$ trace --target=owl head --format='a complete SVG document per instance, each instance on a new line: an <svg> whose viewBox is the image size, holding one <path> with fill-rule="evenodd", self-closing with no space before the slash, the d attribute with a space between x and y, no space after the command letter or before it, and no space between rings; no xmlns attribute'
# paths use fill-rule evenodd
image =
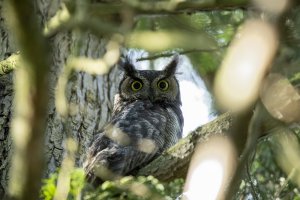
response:
<svg viewBox="0 0 300 200"><path fill-rule="evenodd" d="M126 57L120 65L121 69L125 72L119 86L119 94L122 99L126 101L145 100L149 100L153 103L181 104L179 85L175 75L178 63L178 55L173 57L170 63L165 66L163 70L159 71L151 70L136 70L129 57Z"/></svg>

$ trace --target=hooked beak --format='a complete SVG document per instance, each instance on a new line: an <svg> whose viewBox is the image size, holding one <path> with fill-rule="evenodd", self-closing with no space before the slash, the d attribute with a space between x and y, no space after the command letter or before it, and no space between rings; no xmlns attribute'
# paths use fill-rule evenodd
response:
<svg viewBox="0 0 300 200"><path fill-rule="evenodd" d="M155 100L155 99L154 95L149 95L148 97L151 102L154 102Z"/></svg>

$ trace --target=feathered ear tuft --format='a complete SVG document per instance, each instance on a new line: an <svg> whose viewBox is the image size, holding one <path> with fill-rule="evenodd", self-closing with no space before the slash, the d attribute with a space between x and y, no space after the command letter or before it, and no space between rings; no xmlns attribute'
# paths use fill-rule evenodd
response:
<svg viewBox="0 0 300 200"><path fill-rule="evenodd" d="M178 64L179 60L179 55L178 54L174 55L174 56L170 63L165 67L164 71L166 72L167 76L170 76L175 74Z"/></svg>
<svg viewBox="0 0 300 200"><path fill-rule="evenodd" d="M132 63L131 59L127 56L123 58L121 58L119 66L119 68L127 74L127 75L134 74L136 70L135 69L134 65Z"/></svg>

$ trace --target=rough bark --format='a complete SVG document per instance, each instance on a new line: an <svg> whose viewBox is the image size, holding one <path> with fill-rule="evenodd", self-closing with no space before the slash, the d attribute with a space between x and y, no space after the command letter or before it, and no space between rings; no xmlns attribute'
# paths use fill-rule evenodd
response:
<svg viewBox="0 0 300 200"><path fill-rule="evenodd" d="M117 82L116 69L112 69L109 74L101 76L92 75L81 72L74 72L71 76L66 90L68 103L69 101L73 109L72 115L67 121L71 130L66 130L62 118L56 111L54 98L54 94L59 75L69 55L73 55L82 56L97 58L101 57L105 51L105 47L106 41L97 38L89 34L80 34L80 42L78 34L72 32L70 33L59 33L50 38L49 42L54 50L52 53L52 60L51 73L49 77L50 90L49 91L49 103L46 133L46 139L45 143L46 147L46 175L55 170L60 166L65 150L64 140L66 137L66 132L69 131L78 143L79 149L76 160L76 165L81 165L87 148L93 135L103 126L110 117L110 111L112 108L112 104L115 91L115 86ZM13 81L14 73L12 72L0 76L0 144L0 198L1 200L7 191L11 153L12 142L9 134L11 114L13 109L12 101L13 95ZM9 23L9 19L5 18L6 14L3 8L3 1L0 1L0 60L4 60L12 53L18 51L15 47L14 40L6 27L5 23ZM37 3L36 7L39 14L40 23L43 24L56 13L60 5L60 1L52 1L50 2L45 1Z"/></svg>
<svg viewBox="0 0 300 200"><path fill-rule="evenodd" d="M48 46L43 36L37 19L30 8L34 8L34 2L27 0L23 1L16 0L7 2L6 6L11 22L9 27L15 35L15 39L21 52L21 62L19 62L20 68L16 71L14 107L14 116L12 122L11 134L13 139L13 151L12 162L10 172L9 191L11 198L22 199L37 199L39 196L39 191L41 180L43 174L44 158L43 154L45 125L48 101L48 74L50 67L49 59L50 55Z"/></svg>
<svg viewBox="0 0 300 200"><path fill-rule="evenodd" d="M9 136L9 130L11 115L11 108L13 91L12 78L12 74L8 74L8 75L0 77L0 95L1 99L0 104L0 144L1 142L0 149L0 155L1 159L0 160L0 199L2 199L7 186L8 180L8 171L10 159L10 155L11 153L10 151L12 142L10 137Z"/></svg>
<svg viewBox="0 0 300 200"><path fill-rule="evenodd" d="M13 75L14 74L10 73L4 76L0 76L0 144L0 187L0 199L2 199L7 186L8 176L8 171L10 159L11 139L9 136L9 131L11 115L12 111L11 111L13 91L13 84L12 86L13 79ZM16 51L10 35L9 34L4 22L3 12L3 1L0 1L0 45L0 60L3 60L11 54L11 53Z"/></svg>

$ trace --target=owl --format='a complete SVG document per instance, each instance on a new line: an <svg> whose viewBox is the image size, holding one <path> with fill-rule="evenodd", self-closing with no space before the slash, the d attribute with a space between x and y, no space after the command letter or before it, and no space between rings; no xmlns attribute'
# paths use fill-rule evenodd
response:
<svg viewBox="0 0 300 200"><path fill-rule="evenodd" d="M88 151L84 167L88 181L96 185L101 183L105 180L113 180L121 177L125 175L134 174L139 169L147 164L177 142L182 136L183 122L183 118L181 110L181 102L179 86L175 74L178 64L178 56L174 56L170 63L166 65L164 69L160 71L150 70L136 70L131 60L128 56L121 62L120 67L123 73L115 99L111 120L100 133L96 135L94 140Z"/></svg>

